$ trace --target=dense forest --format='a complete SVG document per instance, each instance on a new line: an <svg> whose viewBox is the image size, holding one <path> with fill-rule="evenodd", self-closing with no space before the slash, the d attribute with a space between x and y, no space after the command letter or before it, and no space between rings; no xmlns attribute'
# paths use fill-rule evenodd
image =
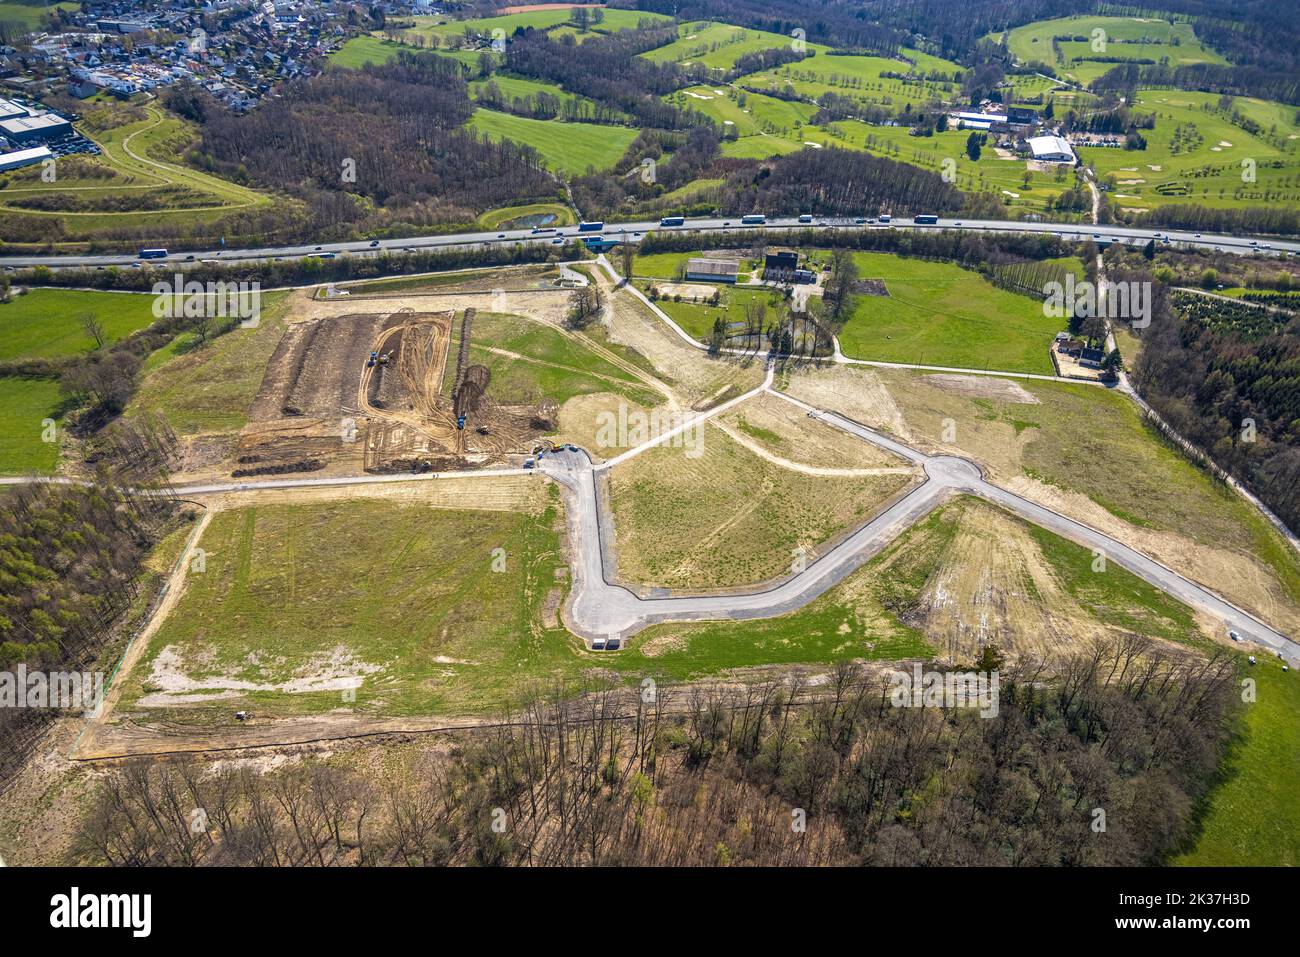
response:
<svg viewBox="0 0 1300 957"><path fill-rule="evenodd" d="M1191 294L1157 297L1151 326L1142 332L1142 347L1133 374L1144 398L1181 434L1209 452L1218 464L1245 482L1291 529L1300 528L1300 319L1294 313Z"/></svg>
<svg viewBox="0 0 1300 957"><path fill-rule="evenodd" d="M175 438L162 422L150 421L119 424L97 441L97 483L93 486L25 485L8 490L0 500L0 671L11 671L18 666L44 671L107 671L113 663L105 661L106 639L140 594L142 565L173 515L175 504L166 481L166 462L174 448ZM0 707L0 786L21 766L45 727L59 712L53 708Z"/></svg>
<svg viewBox="0 0 1300 957"><path fill-rule="evenodd" d="M1236 664L1226 652L1204 659L1133 637L1036 667L1001 668L997 714L983 718L974 709L893 707L883 674L854 664L840 664L818 688L777 678L735 688L659 689L654 696L595 690L571 700L559 690L531 693L496 725L414 757L409 772L388 777L383 788L342 761L307 760L265 775L228 761L220 768L185 762L133 764L104 776L96 807L83 823L74 855L83 862L118 865L706 865L1136 865L1163 862L1191 836L1197 800L1207 792L1240 704ZM207 830L190 826L194 807L204 808ZM999 666L996 650L988 648L981 669Z"/></svg>

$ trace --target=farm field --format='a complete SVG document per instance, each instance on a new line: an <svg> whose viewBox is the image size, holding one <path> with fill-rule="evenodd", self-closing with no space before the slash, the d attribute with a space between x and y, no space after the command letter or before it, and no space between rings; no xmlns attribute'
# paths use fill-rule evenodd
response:
<svg viewBox="0 0 1300 957"><path fill-rule="evenodd" d="M106 346L148 326L156 320L153 311L154 297L148 294L139 294L50 289L34 289L0 306L0 362L18 359L67 357L91 351L96 344L83 330L80 317L86 314L93 315L103 328Z"/></svg>
<svg viewBox="0 0 1300 957"><path fill-rule="evenodd" d="M568 123L551 120L536 120L478 108L469 123L472 128L494 140L507 139L532 146L552 170L570 175L580 175L592 168L599 170L610 168L621 158L637 135L637 131L629 128L583 123Z"/></svg>
<svg viewBox="0 0 1300 957"><path fill-rule="evenodd" d="M840 333L841 350L850 357L922 364L1052 374L1049 350L1054 334L1060 330L1062 320L1044 316L1041 302L996 287L979 275L955 265L872 253L855 253L860 278L885 280L888 296L856 295L851 313Z"/></svg>
<svg viewBox="0 0 1300 957"><path fill-rule="evenodd" d="M1200 42L1191 23L1182 20L1171 25L1167 20L1146 18L1097 16L1087 15L1040 21L1014 28L1007 37L1007 50L1021 62L1041 61L1079 82L1086 84L1116 65L1110 62L1099 62L1092 58L1148 59L1158 62L1166 58L1175 66L1199 63L1226 63L1221 56ZM1093 37L1103 38L1096 30L1104 31L1104 50L1094 51ZM1053 49L1053 37L1071 37L1061 41L1059 56Z"/></svg>
<svg viewBox="0 0 1300 957"><path fill-rule="evenodd" d="M58 465L60 442L45 442L46 420L54 419L56 423L55 440L61 435L60 410L62 401L57 380L0 377L0 475L20 475L30 473L49 474L54 472Z"/></svg>
<svg viewBox="0 0 1300 957"><path fill-rule="evenodd" d="M1296 126L1294 111L1288 117L1280 105L1258 100L1233 100L1235 109L1269 120L1269 128L1275 130L1270 139L1252 135L1215 110L1220 97L1196 92L1145 90L1135 96L1135 109L1140 113L1155 113L1156 129L1143 131L1148 147L1144 150L1080 147L1081 159L1095 167L1099 176L1112 182L1111 204L1122 209L1143 210L1170 203L1192 203L1212 207L1300 203L1300 127ZM1255 182L1244 180L1248 172L1253 173Z"/></svg>
<svg viewBox="0 0 1300 957"><path fill-rule="evenodd" d="M865 521L910 482L908 475L894 474L848 478L807 475L781 468L745 449L710 422L679 448L665 446L651 449L612 469L609 492L617 536L619 580L640 585L704 590L751 584L787 574L797 554L811 556L832 537Z"/></svg>

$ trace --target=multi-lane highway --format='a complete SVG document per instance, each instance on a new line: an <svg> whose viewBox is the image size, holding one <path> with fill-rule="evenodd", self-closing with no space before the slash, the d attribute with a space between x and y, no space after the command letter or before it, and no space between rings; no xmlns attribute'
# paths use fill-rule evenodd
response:
<svg viewBox="0 0 1300 957"><path fill-rule="evenodd" d="M732 218L688 219L684 225L665 227L657 221L606 223L601 231L579 233L577 226L548 230L518 230L446 234L404 238L244 249L177 251L166 258L148 261L150 266L184 267L208 261L235 263L320 256L396 254L451 248L519 243L548 244L598 236L611 240L637 241L653 232L750 232L760 230L783 233L812 229L860 230L955 230L1056 235L1069 240L1088 240L1144 245L1153 238L1157 243L1211 249L1237 254L1300 255L1300 242L1261 237L1204 234L1185 230L1170 231L1120 226L947 218L923 226L910 219L895 219L887 225L841 218L818 218L812 223L800 223L798 218L769 218L764 225L742 225L739 216ZM128 266L140 260L135 254L92 255L28 255L0 256L0 266L17 268L41 265L57 268Z"/></svg>

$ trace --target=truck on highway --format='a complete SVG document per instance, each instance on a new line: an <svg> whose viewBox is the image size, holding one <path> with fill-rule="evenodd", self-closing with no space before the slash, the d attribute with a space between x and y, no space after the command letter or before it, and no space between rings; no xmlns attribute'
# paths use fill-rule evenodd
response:
<svg viewBox="0 0 1300 957"><path fill-rule="evenodd" d="M891 214L883 214L878 217L879 223L885 224L889 224L891 221Z"/></svg>
<svg viewBox="0 0 1300 957"><path fill-rule="evenodd" d="M591 221L589 222L581 222L579 225L579 232L601 232L604 227L603 221Z"/></svg>
<svg viewBox="0 0 1300 957"><path fill-rule="evenodd" d="M798 218L798 222L802 224L807 224L813 222L813 218L811 214L801 214Z"/></svg>
<svg viewBox="0 0 1300 957"><path fill-rule="evenodd" d="M685 218L681 216L669 216L661 219L660 224L661 227L666 227L683 226L685 222Z"/></svg>
<svg viewBox="0 0 1300 957"><path fill-rule="evenodd" d="M914 217L914 223L918 225L936 225L938 222L938 216L933 214L919 214Z"/></svg>
<svg viewBox="0 0 1300 957"><path fill-rule="evenodd" d="M164 248L143 248L139 250L139 259L161 259L168 257L168 250Z"/></svg>
<svg viewBox="0 0 1300 957"><path fill-rule="evenodd" d="M764 225L766 221L765 215L761 214L744 215L741 220L742 225Z"/></svg>

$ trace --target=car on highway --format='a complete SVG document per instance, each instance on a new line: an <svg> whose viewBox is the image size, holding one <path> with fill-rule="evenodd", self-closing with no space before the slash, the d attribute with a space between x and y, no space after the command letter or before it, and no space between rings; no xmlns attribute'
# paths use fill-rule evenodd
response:
<svg viewBox="0 0 1300 957"><path fill-rule="evenodd" d="M372 240L369 245L373 248L373 247L377 247L380 245L379 240Z"/></svg>
<svg viewBox="0 0 1300 957"><path fill-rule="evenodd" d="M506 234L504 233L499 233L497 236L498 239L504 239Z"/></svg>
<svg viewBox="0 0 1300 957"><path fill-rule="evenodd" d="M1232 629L1228 629L1228 635L1230 639L1236 642L1240 642L1242 641L1241 637L1238 632Z"/></svg>

